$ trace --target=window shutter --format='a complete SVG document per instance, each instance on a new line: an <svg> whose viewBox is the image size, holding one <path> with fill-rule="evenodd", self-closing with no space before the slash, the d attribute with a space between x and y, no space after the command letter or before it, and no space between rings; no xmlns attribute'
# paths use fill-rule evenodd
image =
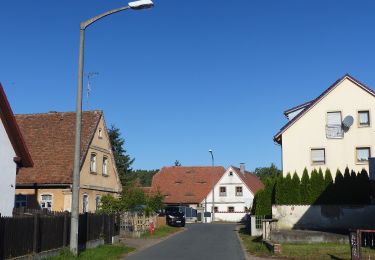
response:
<svg viewBox="0 0 375 260"><path fill-rule="evenodd" d="M341 112L328 112L327 115L327 124L330 125L341 125L342 121L341 123Z"/></svg>
<svg viewBox="0 0 375 260"><path fill-rule="evenodd" d="M325 150L323 149L314 149L311 151L312 161L313 162L324 162L325 160Z"/></svg>

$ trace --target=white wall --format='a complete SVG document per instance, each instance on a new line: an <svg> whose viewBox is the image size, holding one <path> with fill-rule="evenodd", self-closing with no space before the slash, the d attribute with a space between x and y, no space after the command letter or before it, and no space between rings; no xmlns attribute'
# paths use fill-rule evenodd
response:
<svg viewBox="0 0 375 260"><path fill-rule="evenodd" d="M13 159L15 157L15 153L9 139L1 120L0 121L0 194L0 214L3 216L12 216L12 211L14 206L15 192L16 170L16 165Z"/></svg>
<svg viewBox="0 0 375 260"><path fill-rule="evenodd" d="M272 208L272 217L278 219L277 228L281 230L298 229L343 229L347 230L351 228L374 229L375 225L374 219L375 213L375 205L357 206L345 206L323 205L312 205L314 206L306 205L274 205Z"/></svg>
<svg viewBox="0 0 375 260"><path fill-rule="evenodd" d="M242 218L237 214L227 213L229 207L234 207L234 211L245 215L245 207L250 209L252 205L254 196L253 194L242 181L233 169L230 166L226 171L222 177L214 187L214 203L220 213L215 213L215 220L219 220L219 215L222 221L238 221ZM212 203L212 190L207 197L207 211L211 213ZM235 190L237 186L242 186L243 196L235 196ZM226 187L226 196L220 196L220 187L222 186ZM229 174L231 171L233 174L231 177ZM202 203L204 206L204 201Z"/></svg>
<svg viewBox="0 0 375 260"><path fill-rule="evenodd" d="M361 164L356 162L356 147L371 147L371 154L375 156L375 97L366 92L348 79L344 79L340 84L303 116L299 119L288 129L282 134L282 156L283 174L292 173L297 172L301 177L306 166L310 173L312 169L321 167L323 171L328 167L334 175L338 167L343 172L346 166L358 172L365 168L368 172L368 163ZM352 126L342 139L327 139L325 129L327 112L341 111L342 119L349 115L353 116L354 122ZM325 148L326 156L326 163L321 165L314 165L311 161L311 148ZM358 127L358 110L370 110L370 127Z"/></svg>

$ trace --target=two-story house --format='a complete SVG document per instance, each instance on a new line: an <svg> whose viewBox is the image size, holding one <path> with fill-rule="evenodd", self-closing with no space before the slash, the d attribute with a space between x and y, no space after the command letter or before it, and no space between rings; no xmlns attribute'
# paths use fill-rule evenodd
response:
<svg viewBox="0 0 375 260"><path fill-rule="evenodd" d="M374 123L375 117L374 113L375 101L375 92L365 85L349 75L345 75L334 83L316 98L313 100L285 111L285 115L289 121L281 129L274 137L274 141L282 146L282 164L283 174L296 172L301 177L305 166L310 173L312 169L322 168L323 172L328 167L334 174L338 168L343 172L346 167L357 172L361 171L364 167L368 172L368 158L375 153L375 132Z"/></svg>
<svg viewBox="0 0 375 260"><path fill-rule="evenodd" d="M0 216L12 216L12 211L14 206L14 202L16 181L16 175L19 170L24 167L33 167L33 162L15 118L2 86L0 83L0 194Z"/></svg>
<svg viewBox="0 0 375 260"><path fill-rule="evenodd" d="M74 162L75 113L71 112L60 113L56 112L49 113L16 115L16 119L34 160L34 168L20 169L16 183L16 207L43 208L54 211L71 211L73 160ZM105 122L103 111L85 111L82 116L80 178L80 212L94 212L99 208L101 196L108 194L116 196L121 192L122 188L117 171Z"/></svg>
<svg viewBox="0 0 375 260"><path fill-rule="evenodd" d="M226 221L237 222L241 220L252 207L254 198L256 192L264 187L263 184L257 176L252 173L245 170L245 165L241 163L240 168L232 166L229 167L215 185L214 188L214 192L210 191L204 200L209 206L208 211L210 212L215 211L215 221ZM212 205L214 208L212 211Z"/></svg>

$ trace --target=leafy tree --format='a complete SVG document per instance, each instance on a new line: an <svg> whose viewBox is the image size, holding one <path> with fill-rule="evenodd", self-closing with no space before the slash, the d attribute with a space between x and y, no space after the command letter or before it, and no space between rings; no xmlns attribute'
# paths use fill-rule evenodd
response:
<svg viewBox="0 0 375 260"><path fill-rule="evenodd" d="M270 167L259 167L254 170L254 172L260 179L264 184L265 182L265 180L270 178L272 179L276 178L281 175L281 170L278 169L275 164L271 163Z"/></svg>
<svg viewBox="0 0 375 260"><path fill-rule="evenodd" d="M179 160L177 160L174 162L174 166L181 166L181 164Z"/></svg>
<svg viewBox="0 0 375 260"><path fill-rule="evenodd" d="M158 171L159 170L133 170L124 175L123 181L123 185L126 186L138 186L147 187L151 186L152 178Z"/></svg>
<svg viewBox="0 0 375 260"><path fill-rule="evenodd" d="M140 205L141 206L145 206L146 204L146 196L143 190L137 187L129 187L131 188L124 189L121 198L121 208L126 211L132 211L139 210Z"/></svg>
<svg viewBox="0 0 375 260"><path fill-rule="evenodd" d="M121 211L121 204L119 199L114 197L110 195L103 195L101 198L100 204L100 208L99 212L102 213L109 214L116 213Z"/></svg>
<svg viewBox="0 0 375 260"><path fill-rule="evenodd" d="M309 175L307 169L305 168L302 175L300 188L301 200L301 204L304 205L309 205L311 201L311 197L310 199L311 193L311 187Z"/></svg>
<svg viewBox="0 0 375 260"><path fill-rule="evenodd" d="M132 171L131 165L132 165L135 159L126 154L126 151L124 147L125 141L121 136L120 130L116 127L113 124L110 129L108 131L109 137L112 147L112 149L115 161L121 182L122 182L123 186L125 183L124 179L126 174Z"/></svg>

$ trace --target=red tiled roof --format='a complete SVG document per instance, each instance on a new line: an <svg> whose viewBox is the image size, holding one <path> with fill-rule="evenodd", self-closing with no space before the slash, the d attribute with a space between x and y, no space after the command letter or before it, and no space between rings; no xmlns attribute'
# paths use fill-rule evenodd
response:
<svg viewBox="0 0 375 260"><path fill-rule="evenodd" d="M287 129L292 125L300 118L303 116L313 107L332 90L341 82L345 79L349 80L359 87L373 96L375 96L375 92L370 88L356 79L350 75L349 74L345 74L344 76L340 78L324 91L315 99L311 101L309 105L307 105L305 109L286 124L282 127L278 133L273 137L274 141L280 144L281 144L282 140L282 135L286 129Z"/></svg>
<svg viewBox="0 0 375 260"><path fill-rule="evenodd" d="M15 117L8 101L4 89L0 83L0 117L9 139L16 154L17 158L15 158L19 166L26 167L33 167L33 162L18 125L16 121Z"/></svg>
<svg viewBox="0 0 375 260"><path fill-rule="evenodd" d="M231 166L242 180L253 193L254 194L259 190L264 188L264 186L260 179L254 174L250 172L246 171L245 170L245 174L241 173L240 169L236 167L232 166Z"/></svg>
<svg viewBox="0 0 375 260"><path fill-rule="evenodd" d="M175 166L173 167L164 167L157 173L153 176L151 192L156 192L159 190L165 197L164 203L175 203L196 204L201 203L211 190L212 188L212 178L215 185L223 175L225 171L224 167L218 166L214 167L202 166L194 166L190 167L180 166Z"/></svg>
<svg viewBox="0 0 375 260"><path fill-rule="evenodd" d="M17 185L24 184L72 184L72 173L74 157L75 133L75 125L76 115L73 111L63 113L53 112L43 114L32 114L16 115L16 119L34 161L34 167L30 168L20 169L16 179ZM88 111L82 113L81 146L81 164L82 164L91 142L98 124L102 115L102 111Z"/></svg>

